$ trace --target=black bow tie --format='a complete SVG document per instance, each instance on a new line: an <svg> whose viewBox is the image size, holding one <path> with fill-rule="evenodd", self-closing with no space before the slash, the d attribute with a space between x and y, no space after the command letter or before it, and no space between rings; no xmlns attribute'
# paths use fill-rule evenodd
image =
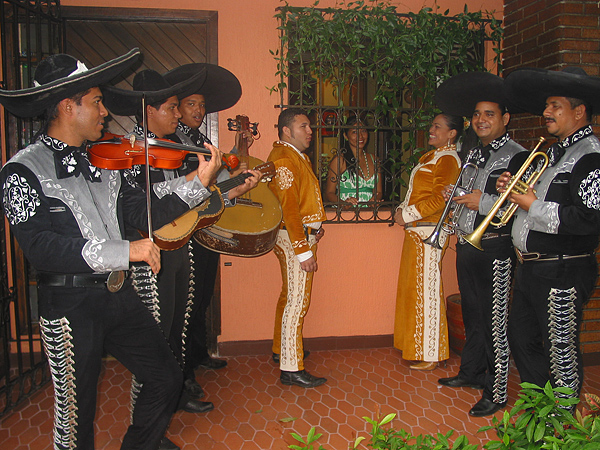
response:
<svg viewBox="0 0 600 450"><path fill-rule="evenodd" d="M198 147L204 147L204 143L205 141L202 134L199 129L190 129L189 136L194 144Z"/></svg>
<svg viewBox="0 0 600 450"><path fill-rule="evenodd" d="M55 166L58 179L63 179L72 176L78 177L81 173L87 181L94 182L101 182L101 170L91 164L88 159L86 151L80 147L67 146L61 151L54 151Z"/></svg>

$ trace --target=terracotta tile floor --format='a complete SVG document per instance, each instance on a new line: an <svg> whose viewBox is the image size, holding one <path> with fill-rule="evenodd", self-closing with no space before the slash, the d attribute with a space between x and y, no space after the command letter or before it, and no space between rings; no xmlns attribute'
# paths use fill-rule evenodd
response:
<svg viewBox="0 0 600 450"><path fill-rule="evenodd" d="M291 431L305 436L312 425L323 435L319 442L328 450L346 450L357 435L367 436L368 425L361 417L393 412L399 414L392 424L395 428L404 428L414 434L453 430L468 436L470 443L487 442L486 435L478 434L477 429L490 423L490 418L471 418L466 411L479 399L480 391L441 387L436 382L438 378L456 374L460 359L453 353L446 367L440 367L431 372L410 371L408 363L402 360L398 351L390 348L334 351L314 351L306 361L308 372L328 377L329 383L313 389L283 386L278 381L279 370L268 356L245 356L230 358L227 368L217 371L198 370L197 378L207 393L206 399L215 403L216 409L205 414L176 413L168 431L169 437L183 449L240 450L285 450L293 441ZM108 450L118 449L129 420L129 373L116 361L108 359L99 387L99 404L97 418L96 448ZM51 448L52 412L52 387L47 387L2 421L0 431L0 448L15 450L42 450ZM600 366L586 368L583 392L600 393ZM509 407L517 399L518 381L516 370L512 367L509 388Z"/></svg>

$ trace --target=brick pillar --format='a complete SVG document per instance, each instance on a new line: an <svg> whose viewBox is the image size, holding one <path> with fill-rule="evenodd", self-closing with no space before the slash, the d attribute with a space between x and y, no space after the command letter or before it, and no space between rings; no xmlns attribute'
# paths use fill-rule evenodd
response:
<svg viewBox="0 0 600 450"><path fill-rule="evenodd" d="M569 1L561 0L504 0L504 76L517 68L530 67L559 70L567 66L577 66L583 68L589 75L600 76L600 8L598 0ZM600 364L600 284L585 309L581 335L581 346L587 364ZM532 148L540 136L545 136L550 144L557 139L548 135L541 118L525 114L518 114L512 116L510 126L514 139L526 148ZM595 133L600 137L599 116L595 116Z"/></svg>

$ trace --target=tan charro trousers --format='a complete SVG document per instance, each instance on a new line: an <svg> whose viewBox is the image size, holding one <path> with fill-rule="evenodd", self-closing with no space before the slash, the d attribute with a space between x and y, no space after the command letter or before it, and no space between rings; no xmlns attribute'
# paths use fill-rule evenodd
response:
<svg viewBox="0 0 600 450"><path fill-rule="evenodd" d="M293 249L287 230L283 229L279 231L274 251L279 260L282 274L282 290L277 304L275 321L272 353L280 354L280 369L286 371L299 371L304 369L303 360L304 353L302 332L304 319L310 304L313 276L315 272L306 272L301 269L300 263ZM315 257L317 248L315 236L309 234L308 242Z"/></svg>

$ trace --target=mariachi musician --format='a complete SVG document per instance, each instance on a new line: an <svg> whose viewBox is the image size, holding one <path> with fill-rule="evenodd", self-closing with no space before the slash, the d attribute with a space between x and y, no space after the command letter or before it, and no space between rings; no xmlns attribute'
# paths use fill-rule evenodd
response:
<svg viewBox="0 0 600 450"><path fill-rule="evenodd" d="M157 319L182 367L184 358L183 349L184 334L186 326L186 316L191 308L193 283L190 277L191 244L187 243L178 249L170 251L162 251L163 269L154 278L146 266L138 267L133 275L140 297L148 303L152 310L158 310ZM197 90L205 81L205 75L198 81L198 74L206 72L202 71L180 83L171 84L161 75L153 70L147 69L135 75L133 82L133 92L114 88L106 91L106 102L109 110L120 115L135 115L138 122L131 135L144 139L141 102L142 93L146 98L147 138L160 139L175 133L181 116L178 109L179 101L178 96L186 97ZM150 176L153 189L159 196L165 181L189 178L194 172L183 166L179 169L150 169ZM178 407L186 412L199 413L209 411L214 407L212 403L199 401L202 391L195 395L193 391L183 388ZM224 206L231 205L230 200L256 186L260 177L260 172L249 171L252 175L242 184L223 194ZM139 165L130 170L132 176L138 179L144 175ZM217 172L221 168L219 164L208 183L202 183L206 186L212 184ZM205 143L205 148L216 149L210 143ZM201 190L195 195L204 195Z"/></svg>
<svg viewBox="0 0 600 450"><path fill-rule="evenodd" d="M487 232L483 237L481 245L484 251L475 248L461 238L465 235L471 233L484 218L497 198L496 185L497 177L508 168L517 167L525 160L523 147L513 141L506 130L510 117L503 91L503 79L488 72L470 72L457 75L444 82L436 92L436 102L440 108L448 113L471 117L471 126L481 143L469 153L470 161L479 167L471 193L451 200L467 206L456 220L458 237L456 263L466 340L461 356L461 364L459 372L456 376L438 379L440 384L451 387L483 388L482 398L468 411L470 415L479 417L493 414L504 407L507 401L507 386L510 354L506 332L511 283L515 257L510 238L510 226ZM463 179L461 185L467 184Z"/></svg>
<svg viewBox="0 0 600 450"><path fill-rule="evenodd" d="M185 81L201 71L207 72L206 81L191 94L180 100L179 111L181 115L175 134L168 137L183 144L202 148L205 143L213 144L210 140L200 129L207 114L225 110L235 105L241 96L242 90L239 81L235 75L226 69L217 65L205 63L192 63L175 68L163 75L171 85ZM219 253L208 249L191 239L193 257L192 266L195 277L194 297L185 339L186 352L184 374L186 389L191 390L201 389L195 379L194 370L198 367L215 370L226 366L228 361L211 357L208 351L207 339L206 313L213 296L219 261ZM241 138L246 139L246 144L249 148L253 142L252 134L248 133L243 136L237 134L235 139ZM217 181L223 181L230 177L230 173L223 168L218 174ZM191 170L197 164L197 158L192 157L188 163ZM237 144L230 153L237 154Z"/></svg>
<svg viewBox="0 0 600 450"><path fill-rule="evenodd" d="M559 140L548 148L549 164L535 185L524 194L511 194L508 198L519 206L512 227L512 238L518 258L509 324L509 339L514 358L522 381L533 383L542 387L550 380L555 387L564 386L573 389L575 398L579 397L583 381L583 366L579 345L579 336L583 308L595 286L598 273L595 251L600 231L600 207L598 187L600 183L600 142L593 132L591 124L592 114L600 110L600 78L590 76L581 68L567 67L562 72L539 69L523 69L512 72L505 81L509 98L530 113L543 116L549 133ZM505 191L509 173L504 173L497 183L500 191Z"/></svg>
<svg viewBox="0 0 600 450"><path fill-rule="evenodd" d="M86 142L100 139L107 112L99 86L118 76L138 59L140 52L136 49L123 56L91 69L69 55L52 55L41 62L34 73L35 87L16 91L0 91L0 101L8 111L22 117L34 117L44 114L46 121L35 141L12 158L1 170L3 209L13 232L27 258L38 272L38 293L40 329L53 380L55 402L54 449L94 449L94 422L97 387L104 351L109 352L143 382L132 415L132 423L125 434L121 449L157 449L173 413L182 384L182 376L175 358L155 321L136 295L129 274L129 262L144 261L156 272L161 268L160 250L149 238L131 242L124 238L123 223L143 230L147 225L147 198L145 193L119 170L103 170L90 165L85 148ZM151 192L153 226L162 226L200 203L208 193L204 187L218 167L217 162L202 163L191 178L165 182L161 191ZM218 150L210 149L215 161L220 160Z"/></svg>

